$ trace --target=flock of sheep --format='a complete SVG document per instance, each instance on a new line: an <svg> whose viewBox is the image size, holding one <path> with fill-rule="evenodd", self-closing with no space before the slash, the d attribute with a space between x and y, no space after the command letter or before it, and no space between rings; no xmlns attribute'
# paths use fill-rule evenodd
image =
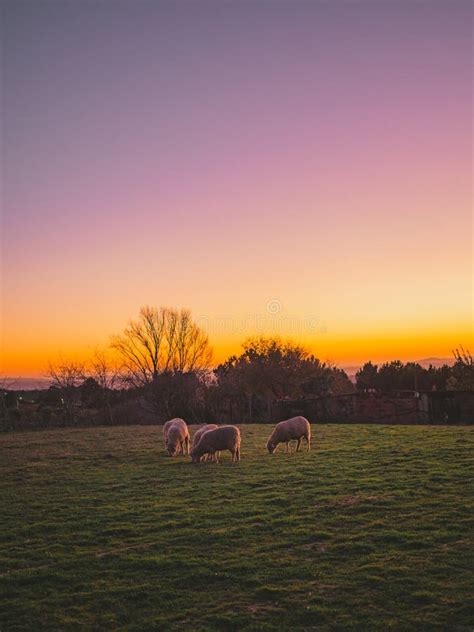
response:
<svg viewBox="0 0 474 632"><path fill-rule="evenodd" d="M175 418L163 424L163 434L166 451L172 457L181 454L190 455L193 463L209 459L218 463L221 451L227 450L231 452L233 462L240 460L241 435L239 429L232 425L217 426L216 424L206 424L200 427L194 435L191 448L190 434L186 422L179 418ZM306 440L308 452L310 450L311 440L311 428L307 419L299 416L281 422L276 425L266 444L267 451L272 454L280 443L285 443L287 453L289 449L289 441L297 440L296 452L300 449L302 438Z"/></svg>

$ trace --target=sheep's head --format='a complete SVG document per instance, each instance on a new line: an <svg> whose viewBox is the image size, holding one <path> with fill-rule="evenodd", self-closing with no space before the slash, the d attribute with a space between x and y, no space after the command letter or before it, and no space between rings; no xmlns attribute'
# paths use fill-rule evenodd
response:
<svg viewBox="0 0 474 632"><path fill-rule="evenodd" d="M269 453L272 454L273 454L274 450L275 450L276 446L271 439L269 439L266 446Z"/></svg>
<svg viewBox="0 0 474 632"><path fill-rule="evenodd" d="M178 452L177 449L177 445L171 443L167 443L166 446L166 451L167 451L169 456L172 457L176 456Z"/></svg>
<svg viewBox="0 0 474 632"><path fill-rule="evenodd" d="M192 463L196 463L200 462L201 458L201 455L197 452L196 448L193 448L190 453Z"/></svg>

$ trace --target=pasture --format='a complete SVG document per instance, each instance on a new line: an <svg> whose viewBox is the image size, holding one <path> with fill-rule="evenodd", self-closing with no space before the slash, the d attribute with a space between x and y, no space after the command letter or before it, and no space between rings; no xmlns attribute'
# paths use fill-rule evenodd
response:
<svg viewBox="0 0 474 632"><path fill-rule="evenodd" d="M472 600L473 464L474 427L342 425L313 426L313 451L285 454L282 446L270 457L263 448L271 426L242 425L242 461L231 465L229 453L223 453L221 464L191 464L189 457L168 458L164 455L161 426L139 426L18 433L0 436L0 630L166 630L473 630Z"/></svg>

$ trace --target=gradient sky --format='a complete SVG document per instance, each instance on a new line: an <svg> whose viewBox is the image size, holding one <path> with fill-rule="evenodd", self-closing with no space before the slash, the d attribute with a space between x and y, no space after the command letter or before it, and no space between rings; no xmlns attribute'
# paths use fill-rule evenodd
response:
<svg viewBox="0 0 474 632"><path fill-rule="evenodd" d="M31 1L16 0L2 4L2 313L3 353L0 371L10 375L36 375L58 355L84 358L120 331L143 304L187 306L209 332L219 361L253 333L291 334L322 357L342 364L397 358L449 357L454 346L472 343L472 119L471 78L472 2L466 2L261 2Z"/></svg>

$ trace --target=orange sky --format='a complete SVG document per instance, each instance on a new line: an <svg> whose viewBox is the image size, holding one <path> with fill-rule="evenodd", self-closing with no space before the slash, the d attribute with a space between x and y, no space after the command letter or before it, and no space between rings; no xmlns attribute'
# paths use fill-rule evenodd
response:
<svg viewBox="0 0 474 632"><path fill-rule="evenodd" d="M240 342L250 335L262 334L289 337L307 346L322 359L331 361L342 367L360 364L369 359L379 363L389 359L415 360L429 357L452 358L452 350L460 344L467 346L472 342L472 328L463 324L461 320L444 322L438 329L427 329L421 322L409 330L401 325L365 327L356 326L335 328L316 318L302 319L282 313L270 316L265 308L260 314L245 315L241 319L219 316L199 316L198 320L209 332L215 351L215 362L221 361L231 354L240 352ZM80 331L74 330L75 323L57 323L57 328L31 328L27 335L19 334L16 340L12 338L9 344L5 344L2 360L3 373L10 376L35 376L44 374L49 360L54 361L61 357L87 361L97 348L105 349L110 339L105 330L102 336L97 335L97 323L92 322L89 329L86 322Z"/></svg>

